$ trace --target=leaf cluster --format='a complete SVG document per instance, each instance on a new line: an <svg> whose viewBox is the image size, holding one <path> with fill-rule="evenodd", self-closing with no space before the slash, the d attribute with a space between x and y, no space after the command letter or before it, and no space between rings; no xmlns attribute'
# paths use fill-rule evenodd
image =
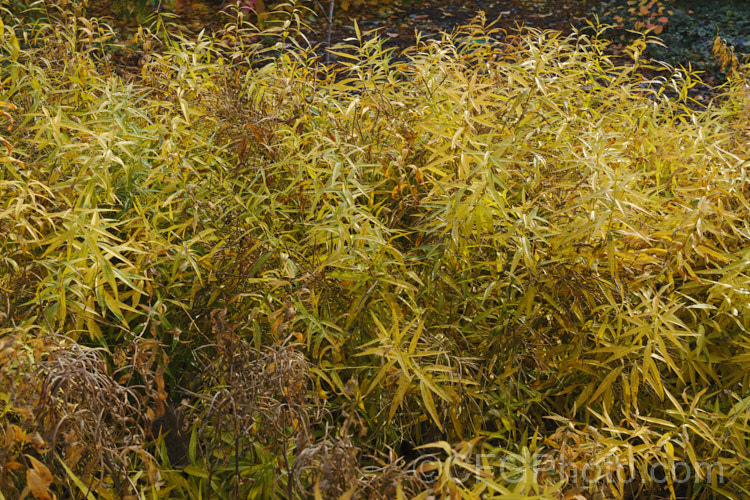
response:
<svg viewBox="0 0 750 500"><path fill-rule="evenodd" d="M341 64L329 67L294 37L299 17L293 7L279 12L280 22L261 31L237 17L219 33L188 39L164 22L139 30L140 74L120 77L106 57L119 43L108 25L63 2L46 2L47 13L31 25L5 9L0 27L0 143L0 400L3 404L0 495L72 498L272 498L501 498L741 497L748 494L750 328L750 204L747 67L734 59L727 97L698 112L687 91L701 81L695 72L645 60L646 37L628 44L626 64L609 57L601 34L527 30L502 36L481 18L437 40L421 40L397 59L376 35L362 33L335 49ZM663 75L644 81L641 70Z"/></svg>

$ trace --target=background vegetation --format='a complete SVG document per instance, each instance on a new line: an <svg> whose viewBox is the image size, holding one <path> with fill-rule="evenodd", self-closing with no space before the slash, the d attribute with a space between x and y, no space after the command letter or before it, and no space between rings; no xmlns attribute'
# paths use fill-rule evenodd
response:
<svg viewBox="0 0 750 500"><path fill-rule="evenodd" d="M483 18L437 40L423 41L396 60L376 36L361 33L338 51L341 63L328 67L294 37L298 17L291 7L275 15L276 22L261 32L238 16L229 17L223 31L188 39L163 16L128 42L140 53L138 76L120 76L110 57L124 46L107 24L86 16L86 2L38 2L34 13L3 7L0 29L0 98L3 154L0 158L0 496L46 498L742 498L749 495L750 388L750 182L748 178L750 99L747 68L720 39L714 47L730 74L726 93L705 109L690 100L689 89L701 80L693 71L645 60L646 36L627 44L625 63L606 55L607 41L596 27L571 34L528 30L506 36L501 44ZM665 75L648 80L638 75L645 69Z"/></svg>
<svg viewBox="0 0 750 500"><path fill-rule="evenodd" d="M738 54L743 54L746 58L750 52L750 3L736 0L731 0L715 3L692 0L609 0L601 3L601 8L597 9L602 21L614 25L613 39L632 40L636 33L630 33L629 29L637 32L647 30L661 37L664 43L659 45L651 45L647 53L652 57L675 64L691 65L697 69L714 73L720 68L712 54L713 41L718 36L727 42Z"/></svg>

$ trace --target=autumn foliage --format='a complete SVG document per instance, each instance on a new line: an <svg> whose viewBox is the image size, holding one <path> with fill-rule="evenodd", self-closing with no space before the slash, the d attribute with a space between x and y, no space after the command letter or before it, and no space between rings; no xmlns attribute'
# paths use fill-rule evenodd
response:
<svg viewBox="0 0 750 500"><path fill-rule="evenodd" d="M188 38L162 20L124 41L102 20L87 17L86 2L46 1L34 12L2 8L0 34L0 498L711 498L747 497L750 429L750 179L750 98L747 66L717 41L716 54L731 70L725 93L705 108L690 98L697 74L644 59L645 37L628 45L626 63L606 55L607 39L595 28L571 34L536 30L502 34L482 20L394 55L375 34L362 33L335 49L339 62L328 67L298 39L292 5L262 32L236 15L219 32ZM112 64L127 49L139 55L132 68Z"/></svg>

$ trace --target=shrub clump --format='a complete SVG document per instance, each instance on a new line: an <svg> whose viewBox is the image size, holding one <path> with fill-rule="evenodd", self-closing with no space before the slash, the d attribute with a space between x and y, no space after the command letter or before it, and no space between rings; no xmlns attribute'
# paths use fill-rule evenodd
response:
<svg viewBox="0 0 750 500"><path fill-rule="evenodd" d="M643 37L626 46L629 62L614 62L601 35L529 30L501 37L481 19L437 40L422 41L396 59L375 35L358 33L350 45L336 48L341 64L325 67L310 49L295 43L294 15L262 32L236 18L220 32L188 40L162 23L139 32L139 74L120 77L107 61L120 44L105 23L87 18L80 5L47 2L48 12L30 24L4 9L0 29L0 104L4 123L0 164L0 393L3 402L0 449L0 494L67 498L151 496L246 498L412 497L623 498L643 494L689 498L736 497L747 491L750 286L747 222L750 218L748 67L733 59L728 93L703 110L687 94L700 79L692 72L645 62ZM641 69L663 76L644 81Z"/></svg>

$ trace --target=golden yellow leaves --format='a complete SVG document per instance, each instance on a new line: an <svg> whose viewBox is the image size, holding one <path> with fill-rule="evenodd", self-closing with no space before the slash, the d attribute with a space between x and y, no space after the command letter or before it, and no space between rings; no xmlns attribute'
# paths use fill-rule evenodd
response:
<svg viewBox="0 0 750 500"><path fill-rule="evenodd" d="M2 101L0 101L0 117L6 118L9 122L6 130L11 132L14 122L12 115L7 110L14 111L18 109L13 103ZM0 164L5 163L14 163L23 166L23 162L20 161L11 157L14 147L3 135L0 135L0 143L6 147L7 152L7 156L0 155Z"/></svg>
<svg viewBox="0 0 750 500"><path fill-rule="evenodd" d="M718 36L716 36L713 43L712 50L713 55L717 58L723 71L727 69L731 72L735 72L738 71L741 65L741 61L735 52L734 47L731 47L725 40ZM747 59L743 62L747 63Z"/></svg>

